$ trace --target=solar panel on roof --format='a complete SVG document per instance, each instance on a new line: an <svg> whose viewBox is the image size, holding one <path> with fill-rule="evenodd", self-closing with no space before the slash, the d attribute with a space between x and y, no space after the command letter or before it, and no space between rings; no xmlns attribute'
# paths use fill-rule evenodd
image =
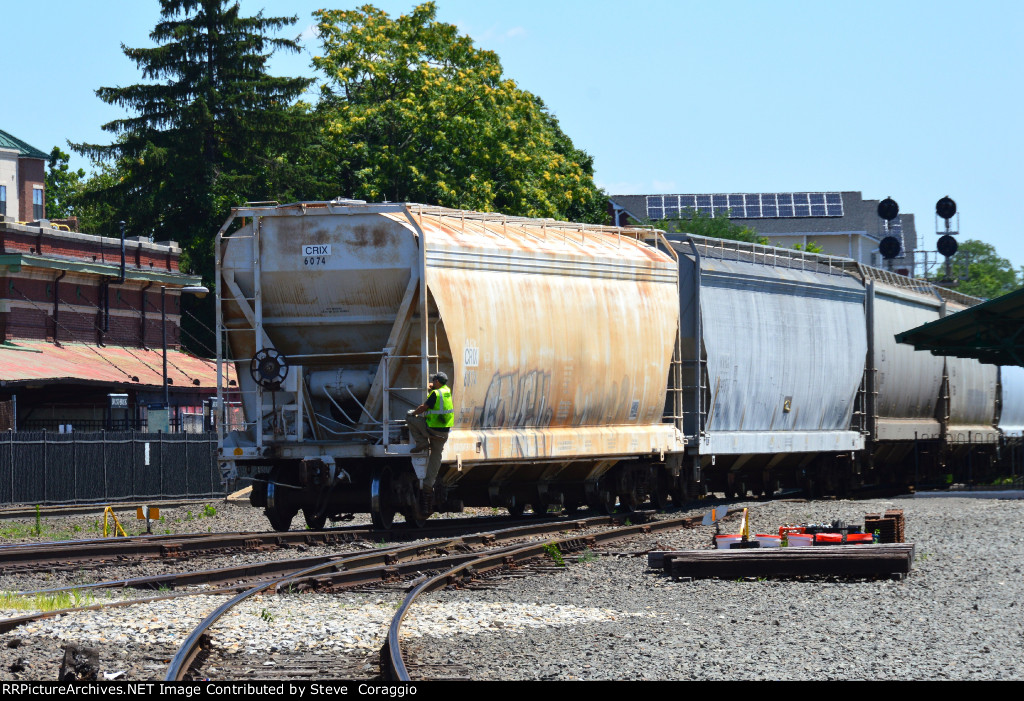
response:
<svg viewBox="0 0 1024 701"><path fill-rule="evenodd" d="M751 218L840 217L844 215L841 193L837 192L795 193L753 193L662 195L647 196L648 216L654 218L686 216L687 211L696 211L713 216L728 216L734 218Z"/></svg>

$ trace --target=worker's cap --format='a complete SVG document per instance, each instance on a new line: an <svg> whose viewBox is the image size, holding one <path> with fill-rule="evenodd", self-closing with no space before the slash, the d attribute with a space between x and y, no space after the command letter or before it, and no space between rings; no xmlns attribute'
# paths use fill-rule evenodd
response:
<svg viewBox="0 0 1024 701"><path fill-rule="evenodd" d="M448 377L446 373L439 371L430 376L430 380L439 382L443 385L446 385L448 382Z"/></svg>

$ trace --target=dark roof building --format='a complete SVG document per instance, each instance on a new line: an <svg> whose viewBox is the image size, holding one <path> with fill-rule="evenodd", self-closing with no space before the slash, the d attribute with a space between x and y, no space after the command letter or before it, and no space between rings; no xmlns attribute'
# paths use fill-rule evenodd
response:
<svg viewBox="0 0 1024 701"><path fill-rule="evenodd" d="M825 254L848 257L871 266L885 267L878 251L878 244L886 235L893 235L902 241L901 257L894 260L893 269L913 271L914 252L918 247L914 214L902 214L890 224L888 230L877 212L879 200L864 199L860 191L843 192L751 193L660 195L612 195L609 199L610 212L616 225L624 225L631 219L639 222L684 216L686 211L698 211L713 216L728 216L731 222L750 228L769 239L772 245L786 247L813 242L820 246Z"/></svg>

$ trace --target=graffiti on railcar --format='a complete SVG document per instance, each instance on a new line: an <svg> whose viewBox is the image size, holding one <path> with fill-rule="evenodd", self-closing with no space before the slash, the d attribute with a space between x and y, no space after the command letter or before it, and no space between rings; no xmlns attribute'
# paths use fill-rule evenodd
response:
<svg viewBox="0 0 1024 701"><path fill-rule="evenodd" d="M539 427L550 426L553 413L548 401L552 373L534 370L522 374L518 372L508 373L495 373L488 387L477 424L480 428Z"/></svg>

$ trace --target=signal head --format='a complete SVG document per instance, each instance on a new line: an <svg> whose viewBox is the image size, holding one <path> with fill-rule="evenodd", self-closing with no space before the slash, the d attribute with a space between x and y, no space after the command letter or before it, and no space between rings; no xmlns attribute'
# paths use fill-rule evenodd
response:
<svg viewBox="0 0 1024 701"><path fill-rule="evenodd" d="M956 240L953 236L947 234L940 237L937 243L937 249L939 253L948 258L956 253L958 249L958 244Z"/></svg>
<svg viewBox="0 0 1024 701"><path fill-rule="evenodd" d="M898 238L891 236L887 236L880 241L879 248L879 252L884 259L888 260L898 257L901 249L901 244Z"/></svg>
<svg viewBox="0 0 1024 701"><path fill-rule="evenodd" d="M888 221L891 221L897 217L899 213L899 208L897 203L891 198L888 197L880 202L879 203L877 209L878 216Z"/></svg>
<svg viewBox="0 0 1024 701"><path fill-rule="evenodd" d="M956 213L956 204L954 200L947 196L945 196L937 201L936 206L936 214L943 219L951 219Z"/></svg>

